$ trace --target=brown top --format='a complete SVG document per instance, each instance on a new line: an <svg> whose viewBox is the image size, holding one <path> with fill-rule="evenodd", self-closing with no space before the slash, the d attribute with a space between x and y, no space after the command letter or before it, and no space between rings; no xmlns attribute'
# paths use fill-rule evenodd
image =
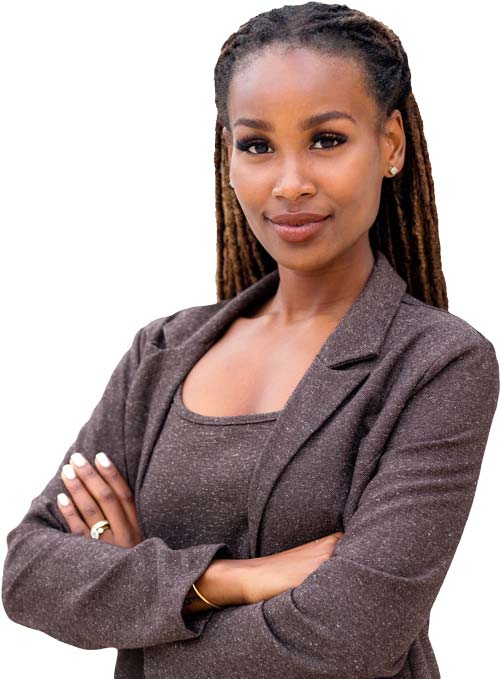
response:
<svg viewBox="0 0 500 679"><path fill-rule="evenodd" d="M212 676L221 679L372 679L391 676L400 679L439 679L440 675L428 634L430 612L456 551L470 511L499 394L499 368L494 345L459 316L424 303L407 293L405 283L381 251L377 251L374 269L360 294L322 346L275 421L233 427L248 441L262 427L269 431L247 484L248 539L234 552L233 502L208 502L204 522L191 523L189 538L184 535L184 521L169 525L169 534L156 532L166 518L163 505L148 502L149 469L163 449L159 442L168 415L176 389L203 354L250 305L270 299L280 280L276 269L229 301L184 309L152 321L139 330L113 372L101 398L44 489L34 498L21 522L8 533L1 596L7 614L12 620L84 649L118 648L115 679L205 679ZM333 555L299 584L263 602L204 611L186 621L181 613L186 595L214 558L260 557L279 552L337 531L345 532ZM56 494L65 490L60 470L76 449L92 460L96 451L106 451L134 490L140 524L154 532L131 550L70 533L56 505ZM167 487L179 509L186 513L222 481L212 461L224 453L211 447L193 484L175 483ZM209 427L218 440L234 428ZM236 462L232 472L244 483ZM476 629L489 621L474 620Z"/></svg>
<svg viewBox="0 0 500 679"><path fill-rule="evenodd" d="M144 532L144 537L158 536L167 541L172 549L182 549L198 542L207 543L225 542L239 558L249 558L247 500L250 478L279 412L230 416L208 416L193 412L183 404L181 392L183 381L177 388L165 422L151 456L139 495Z"/></svg>

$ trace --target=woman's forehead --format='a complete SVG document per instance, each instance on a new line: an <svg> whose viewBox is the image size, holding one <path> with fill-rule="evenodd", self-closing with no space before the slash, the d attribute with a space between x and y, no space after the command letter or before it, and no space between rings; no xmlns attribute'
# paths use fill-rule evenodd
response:
<svg viewBox="0 0 500 679"><path fill-rule="evenodd" d="M311 50L297 48L284 51L280 49L266 49L245 62L234 74L229 91L229 116L232 121L242 118L294 118L303 120L311 113L330 110L337 110L344 112L360 122L370 119L374 115L373 104L367 90L364 71L359 62L352 58L315 52Z"/></svg>

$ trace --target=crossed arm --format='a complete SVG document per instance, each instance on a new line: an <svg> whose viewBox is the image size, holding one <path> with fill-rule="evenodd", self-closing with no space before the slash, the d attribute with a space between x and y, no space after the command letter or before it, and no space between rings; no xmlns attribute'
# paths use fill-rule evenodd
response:
<svg viewBox="0 0 500 679"><path fill-rule="evenodd" d="M130 548L71 535L56 505L57 494L65 489L59 471L32 504L22 522L7 535L8 551L4 567L2 597L5 609L11 619L81 648L144 648L149 660L168 667L174 677L228 676L274 678L285 670L288 678L372 679L376 676L392 676L402 667L410 647L423 628L458 545L472 503L499 390L498 364L492 344L479 336L475 342L450 344L426 371L404 408L383 452L375 475L369 482L335 552L300 584L264 601L199 612L190 623L181 615L188 591L215 559L229 559L233 556L225 543L201 545L173 551L162 539L151 537ZM140 362L145 330L141 330L115 370L98 405L63 459L65 465L74 451L114 450L117 467L126 479L126 462L123 458L123 411L129 387ZM122 625L125 615L133 624Z"/></svg>

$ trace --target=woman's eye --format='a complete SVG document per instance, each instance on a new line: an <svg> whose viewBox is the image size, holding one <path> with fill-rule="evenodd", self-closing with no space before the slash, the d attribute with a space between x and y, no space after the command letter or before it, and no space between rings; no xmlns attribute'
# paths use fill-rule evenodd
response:
<svg viewBox="0 0 500 679"><path fill-rule="evenodd" d="M264 155L269 152L269 150L261 152L263 147L267 147L268 149L272 149L266 141L262 139L257 139L248 137L240 139L236 142L236 148L241 151L246 152L252 155ZM313 143L315 144L319 142L323 143L326 142L326 146L320 146L315 148L324 149L333 148L345 142L346 140L345 136L331 133L322 133L313 137ZM261 149L261 151L257 150L250 150L253 149Z"/></svg>
<svg viewBox="0 0 500 679"><path fill-rule="evenodd" d="M346 138L342 135L334 134L330 133L326 134L322 134L316 135L313 139L314 143L325 140L329 143L327 146L321 148L333 148L345 142Z"/></svg>
<svg viewBox="0 0 500 679"><path fill-rule="evenodd" d="M253 155L264 155L258 152L250 151L251 148L256 147L268 146L267 142L260 140L252 138L244 138L236 141L236 146L239 150L248 152Z"/></svg>

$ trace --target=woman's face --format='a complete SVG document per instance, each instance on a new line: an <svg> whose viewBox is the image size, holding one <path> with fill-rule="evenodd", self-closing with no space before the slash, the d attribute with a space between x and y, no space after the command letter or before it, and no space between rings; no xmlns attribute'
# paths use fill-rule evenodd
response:
<svg viewBox="0 0 500 679"><path fill-rule="evenodd" d="M234 75L229 92L228 113L233 136L224 127L223 134L227 145L231 180L239 203L256 238L279 264L293 269L316 270L326 268L341 255L354 248L368 249L368 231L378 214L383 176L392 177L388 169L391 164L401 170L404 159L404 131L400 112L396 110L388 119L382 134L377 135L375 127L377 111L375 102L367 92L360 67L356 61L343 57L321 55L305 48L281 50L275 46L256 56ZM328 217L313 234L304 239L295 237L298 232L285 236L269 221L289 212L309 212ZM338 112L319 121L306 122L309 118L332 111Z"/></svg>

